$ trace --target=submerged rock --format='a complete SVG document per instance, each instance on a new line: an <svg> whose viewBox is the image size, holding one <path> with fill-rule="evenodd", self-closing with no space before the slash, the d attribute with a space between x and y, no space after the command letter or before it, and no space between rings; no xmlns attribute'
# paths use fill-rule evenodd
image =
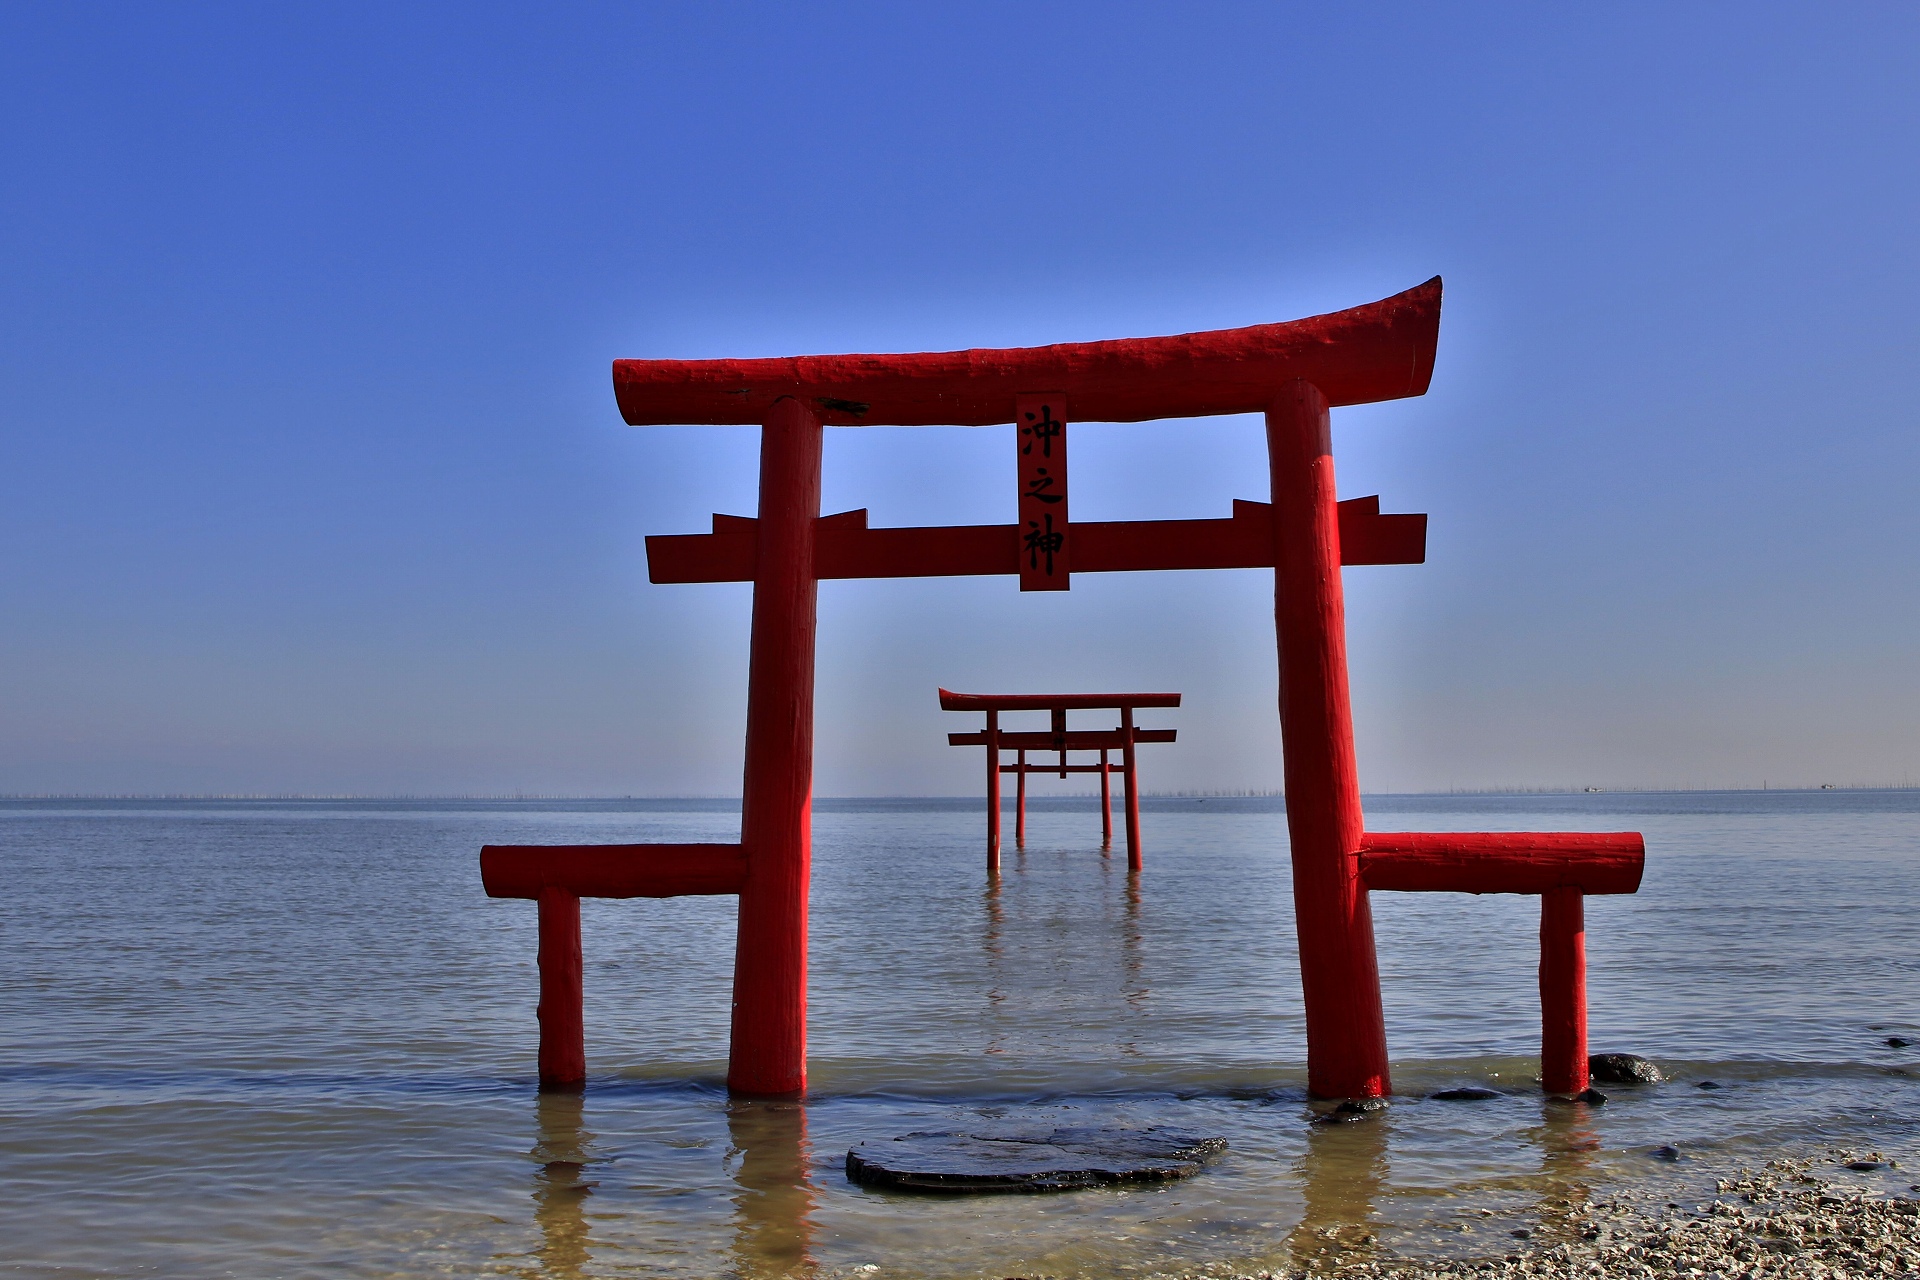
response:
<svg viewBox="0 0 1920 1280"><path fill-rule="evenodd" d="M1488 1088L1476 1086L1466 1086L1440 1090L1428 1095L1430 1099L1444 1101L1471 1101L1490 1100L1506 1096L1498 1091Z"/></svg>
<svg viewBox="0 0 1920 1280"><path fill-rule="evenodd" d="M1913 1043L1911 1040L1897 1036L1887 1037L1884 1042L1888 1047L1899 1048L1909 1047Z"/></svg>
<svg viewBox="0 0 1920 1280"><path fill-rule="evenodd" d="M1677 1147L1670 1145L1664 1145L1653 1149L1649 1153L1653 1158L1668 1162L1676 1162L1682 1158L1682 1153Z"/></svg>
<svg viewBox="0 0 1920 1280"><path fill-rule="evenodd" d="M1023 1193L1059 1191L1106 1184L1159 1182L1191 1176L1227 1148L1226 1140L1168 1127L1155 1126L1142 1129L1057 1128L1047 1132L917 1132L890 1141L864 1142L848 1150L846 1176L855 1183L943 1193Z"/></svg>
<svg viewBox="0 0 1920 1280"><path fill-rule="evenodd" d="M1658 1083L1666 1079L1656 1065L1649 1060L1632 1054L1600 1054L1590 1056L1588 1063L1591 1077L1602 1082L1621 1084Z"/></svg>
<svg viewBox="0 0 1920 1280"><path fill-rule="evenodd" d="M1384 1112L1390 1107L1386 1098L1374 1097L1344 1100L1330 1110L1314 1117L1313 1123L1320 1124L1350 1123L1365 1119L1368 1115Z"/></svg>

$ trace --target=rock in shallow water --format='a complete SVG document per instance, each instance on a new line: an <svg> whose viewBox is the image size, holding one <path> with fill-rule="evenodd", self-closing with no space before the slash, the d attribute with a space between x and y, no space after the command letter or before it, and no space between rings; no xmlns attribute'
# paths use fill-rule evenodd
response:
<svg viewBox="0 0 1920 1280"><path fill-rule="evenodd" d="M1600 1054L1589 1057L1589 1071L1592 1078L1599 1081L1618 1084L1655 1083L1663 1081L1664 1077L1656 1065L1649 1060L1632 1054Z"/></svg>
<svg viewBox="0 0 1920 1280"><path fill-rule="evenodd" d="M862 1142L847 1152L846 1171L850 1180L862 1184L947 1193L1005 1193L1058 1191L1106 1184L1158 1182L1190 1176L1227 1148L1226 1140L1168 1127L1157 1126L1140 1129L1059 1128L1039 1133L996 1131L974 1134L950 1131L913 1133L890 1141Z"/></svg>
<svg viewBox="0 0 1920 1280"><path fill-rule="evenodd" d="M1432 1100L1449 1101L1474 1101L1489 1100L1506 1096L1495 1090L1474 1086L1441 1089L1427 1096Z"/></svg>
<svg viewBox="0 0 1920 1280"><path fill-rule="evenodd" d="M1386 1112L1390 1108L1387 1099L1378 1097L1343 1100L1330 1110L1318 1113L1312 1119L1313 1124L1330 1124L1351 1123L1366 1119L1370 1115Z"/></svg>

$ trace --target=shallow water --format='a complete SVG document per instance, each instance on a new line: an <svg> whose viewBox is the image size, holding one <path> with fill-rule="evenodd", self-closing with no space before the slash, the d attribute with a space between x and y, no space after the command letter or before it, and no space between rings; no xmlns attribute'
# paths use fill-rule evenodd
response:
<svg viewBox="0 0 1920 1280"><path fill-rule="evenodd" d="M1310 1125L1283 816L1273 800L1150 800L1145 875L1102 853L1089 802L1038 802L1027 847L986 884L979 802L822 802L816 816L809 1102L729 1105L722 1089L734 906L729 898L585 904L590 1083L584 1096L538 1096L533 1088L534 911L481 895L475 858L480 844L735 839L736 807L705 802L499 803L0 802L0 955L0 1270L32 1276L774 1275L800 1269L882 1276L1124 1275L1200 1265L1275 1266L1363 1242L1426 1254L1500 1252L1510 1230L1564 1231L1561 1203L1629 1184L1696 1192L1728 1165L1844 1147L1878 1150L1910 1167L1855 1179L1904 1191L1920 1161L1920 1048L1888 1048L1888 1036L1920 1040L1920 792L1373 798L1374 830L1643 830L1650 855L1639 895L1587 900L1594 1047L1652 1055L1678 1078L1586 1109L1538 1097L1535 899L1377 894L1375 908L1398 1102L1383 1120ZM947 1200L854 1187L840 1171L852 1143L928 1128L1069 1123L1174 1123L1227 1137L1231 1151L1196 1179L1166 1188ZM1424 1100L1433 1088L1487 1082L1509 1096L1477 1104Z"/></svg>

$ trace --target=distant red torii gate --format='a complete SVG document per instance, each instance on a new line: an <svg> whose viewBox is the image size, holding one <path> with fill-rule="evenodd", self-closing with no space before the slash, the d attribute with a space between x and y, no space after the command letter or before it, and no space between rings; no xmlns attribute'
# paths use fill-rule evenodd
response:
<svg viewBox="0 0 1920 1280"><path fill-rule="evenodd" d="M754 582L741 844L566 847L491 846L481 852L487 893L540 902L541 1083L569 1087L584 1079L578 898L739 894L729 1088L739 1094L788 1095L805 1090L805 1018L816 597L819 578L1019 574L1023 591L1068 589L1072 572L1272 566L1274 570L1285 786L1309 1053L1309 1091L1319 1097L1377 1097L1391 1090L1368 892L1371 888L1541 894L1544 1086L1573 1093L1586 1085L1583 895L1637 888L1644 849L1637 834L1365 834L1363 827L1348 700L1341 565L1423 561L1425 516L1380 515L1376 499L1336 502L1328 407L1423 395L1433 370L1442 292L1439 279L1377 303L1293 322L1167 337L1002 350L744 360L616 360L615 395L628 424L762 425L758 519L715 516L711 534L648 538L650 580ZM1120 422L1254 412L1265 413L1272 503L1235 502L1230 520L1072 523L1067 510L1066 422ZM1019 519L1015 525L869 530L864 510L819 517L823 425L990 425L1017 423Z"/></svg>
<svg viewBox="0 0 1920 1280"><path fill-rule="evenodd" d="M985 746L987 754L987 863L990 874L998 872L1001 837L1001 773L1012 772L1017 777L1016 845L1025 844L1026 778L1029 773L1098 773L1100 780L1103 848L1111 842L1112 831L1109 752L1120 751L1125 801L1125 829L1129 871L1142 870L1136 747L1141 744L1175 742L1177 730L1140 729L1134 722L1135 709L1179 707L1180 693L1045 695L994 695L962 694L940 689L940 708L949 711L982 711L987 715L985 731L949 734L949 746ZM1122 723L1113 730L1069 730L1065 721L1070 710L1118 710ZM1002 730L998 719L1000 712L1049 711L1051 726L1045 731ZM1068 752L1099 751L1099 764L1069 764ZM1056 752L1059 760L1053 766L1028 762L1028 751ZM1003 749L1018 752L1014 765L1000 763Z"/></svg>

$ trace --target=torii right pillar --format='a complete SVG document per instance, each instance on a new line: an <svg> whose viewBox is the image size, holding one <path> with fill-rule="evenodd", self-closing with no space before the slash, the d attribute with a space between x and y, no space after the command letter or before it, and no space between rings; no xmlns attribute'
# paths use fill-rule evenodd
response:
<svg viewBox="0 0 1920 1280"><path fill-rule="evenodd" d="M1272 499L1280 714L1284 743L1284 778L1307 1033L1309 1092L1317 1097L1369 1098L1391 1092L1383 1014L1368 893L1359 871L1364 829L1349 701L1339 527L1328 401L1315 385L1296 379L1283 387L1266 412Z"/></svg>

